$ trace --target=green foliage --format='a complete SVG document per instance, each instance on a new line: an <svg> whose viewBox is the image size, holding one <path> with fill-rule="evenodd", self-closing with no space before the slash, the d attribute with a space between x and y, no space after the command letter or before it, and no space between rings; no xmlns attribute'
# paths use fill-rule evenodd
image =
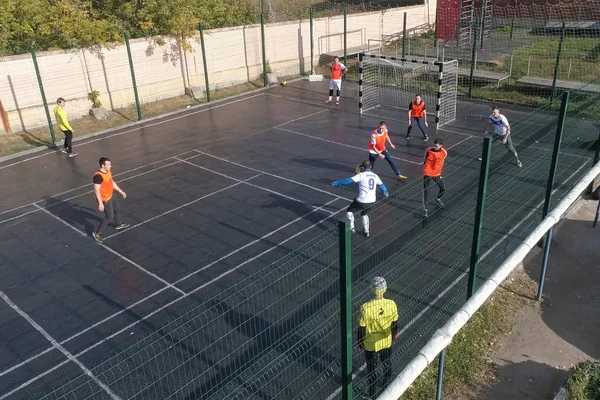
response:
<svg viewBox="0 0 600 400"><path fill-rule="evenodd" d="M446 350L443 383L444 390L450 391L462 385L478 381L492 370L488 360L488 355L498 333L507 333L511 327L508 322L506 300L501 296L496 295L487 302L456 335ZM435 397L435 391L437 380L438 357L435 359L416 380L402 396L400 400L429 400Z"/></svg>
<svg viewBox="0 0 600 400"><path fill-rule="evenodd" d="M98 108L102 107L102 104L100 100L100 92L96 90L94 90L88 93L88 101L89 99L92 103L92 108Z"/></svg>
<svg viewBox="0 0 600 400"><path fill-rule="evenodd" d="M123 0L4 0L9 2L0 7L0 20L2 24L0 31L0 55L21 54L27 52L32 44L39 50L72 49L121 42L125 31L133 38L173 35L180 41L184 49L188 48L186 39L196 35L199 23L203 23L207 29L256 23L259 15L255 7L243 0L147 0L143 1Z"/></svg>
<svg viewBox="0 0 600 400"><path fill-rule="evenodd" d="M585 361L580 363L571 369L569 378L567 384L569 399L576 400L600 400L600 362Z"/></svg>

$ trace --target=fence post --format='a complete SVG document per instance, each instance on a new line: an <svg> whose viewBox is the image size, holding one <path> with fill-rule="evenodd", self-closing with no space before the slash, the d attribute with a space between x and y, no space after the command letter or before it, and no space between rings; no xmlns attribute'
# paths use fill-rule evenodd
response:
<svg viewBox="0 0 600 400"><path fill-rule="evenodd" d="M310 63L311 67L311 75L314 75L314 43L313 39L314 31L313 10L313 6L309 7L310 30L310 55L311 59Z"/></svg>
<svg viewBox="0 0 600 400"><path fill-rule="evenodd" d="M403 30L402 49L402 58L406 58L407 37L407 12L403 12Z"/></svg>
<svg viewBox="0 0 600 400"><path fill-rule="evenodd" d="M134 93L136 107L137 113L138 121L142 119L142 115L140 103L138 93L132 57L129 40L129 36L127 32L124 33L125 41L130 69Z"/></svg>
<svg viewBox="0 0 600 400"><path fill-rule="evenodd" d="M347 64L347 16L348 8L346 5L344 8L343 19L343 23L344 35L343 39L344 55L344 64Z"/></svg>
<svg viewBox="0 0 600 400"><path fill-rule="evenodd" d="M479 260L479 255L481 244L481 239L484 216L486 194L491 155L491 146L492 142L490 137L486 137L484 140L482 154L482 160L480 169L480 173L478 195L475 216L473 236L470 263L467 298L468 299L473 295L476 289L477 272Z"/></svg>
<svg viewBox="0 0 600 400"><path fill-rule="evenodd" d="M563 92L561 104L561 108L558 122L550 168L546 192L542 218L543 219L548 215L550 208L556 173L562 138L569 100L570 92ZM543 259L537 296L537 301L541 301L549 254L553 230L552 226L548 232L545 241Z"/></svg>
<svg viewBox="0 0 600 400"><path fill-rule="evenodd" d="M35 47L33 45L30 47L30 51L35 70L37 80L41 95L46 116L49 129L51 136L52 144L56 145L56 139L52 122L47 101L39 68L35 51Z"/></svg>
<svg viewBox="0 0 600 400"><path fill-rule="evenodd" d="M468 94L468 98L472 98L472 91L474 83L474 75L476 67L477 57L477 46L479 31L479 21L475 18L474 27L474 33L472 49L472 53L471 66L469 84Z"/></svg>
<svg viewBox="0 0 600 400"><path fill-rule="evenodd" d="M562 50L564 39L566 35L566 25L564 20L562 24L561 35L559 41L557 52L556 62L554 71L552 87L551 96L550 100L553 101L556 96L556 85L558 78L560 63L562 54Z"/></svg>
<svg viewBox="0 0 600 400"><path fill-rule="evenodd" d="M203 67L205 82L205 87L207 102L211 101L208 72L206 55L204 37L204 25L200 23L199 27L201 46L202 55Z"/></svg>
<svg viewBox="0 0 600 400"><path fill-rule="evenodd" d="M442 396L443 371L444 368L445 350L446 349L442 350L439 356L438 371L437 383L436 394L436 400L441 400Z"/></svg>
<svg viewBox="0 0 600 400"><path fill-rule="evenodd" d="M339 231L339 249L340 271L340 301L341 323L342 387L342 399L347 400L351 400L353 395L352 384L352 309L351 305L352 297L351 291L352 287L351 260L351 233L349 224L345 221L339 221L338 225Z"/></svg>
<svg viewBox="0 0 600 400"><path fill-rule="evenodd" d="M514 5L513 16L512 16L510 32L510 39L512 42L513 38L514 26L518 4L518 0L515 0Z"/></svg>
<svg viewBox="0 0 600 400"><path fill-rule="evenodd" d="M261 30L262 55L263 71L263 82L265 88L268 84L267 71L266 48L265 37L264 16L265 15L261 12L260 16Z"/></svg>
<svg viewBox="0 0 600 400"><path fill-rule="evenodd" d="M481 19L481 28L480 33L481 31L481 35L480 41L481 41L480 45L480 49L483 49L485 32L485 18L487 5L489 0L483 0L482 4Z"/></svg>
<svg viewBox="0 0 600 400"><path fill-rule="evenodd" d="M596 165L600 159L600 131L597 140L595 144L595 154L593 160L592 166ZM590 184L587 189L588 193L592 193L594 189L594 185L595 181L594 179Z"/></svg>

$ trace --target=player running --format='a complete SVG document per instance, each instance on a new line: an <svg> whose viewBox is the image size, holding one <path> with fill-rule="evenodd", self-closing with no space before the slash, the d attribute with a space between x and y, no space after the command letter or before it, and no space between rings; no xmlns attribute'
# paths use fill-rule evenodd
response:
<svg viewBox="0 0 600 400"><path fill-rule="evenodd" d="M516 150L513 145L511 137L511 128L507 119L500 111L498 107L494 106L492 109L492 113L489 117L487 128L485 133L488 134L493 129L492 138L494 142L500 140L506 147L508 151L514 155L518 167L522 167L522 164L519 158Z"/></svg>
<svg viewBox="0 0 600 400"><path fill-rule="evenodd" d="M388 197L389 193L386 187L381 180L378 175L371 171L372 166L370 160L365 160L361 165L361 172L350 178L334 181L331 186L339 186L348 185L354 183L358 183L359 187L359 194L347 209L346 217L350 223L350 227L353 233L355 233L354 222L354 213L360 211L361 213L365 237L370 237L370 230L368 212L370 208L376 201L376 188L379 187L384 197Z"/></svg>
<svg viewBox="0 0 600 400"><path fill-rule="evenodd" d="M377 158L385 159L389 164L397 177L398 180L404 180L408 178L401 174L396 164L386 149L386 141L395 150L395 146L390 139L388 132L387 125L383 120L379 125L379 128L375 130L371 133L370 141L368 146L369 152L369 160L371 164L371 168L374 168ZM362 165L358 165L355 172L359 174Z"/></svg>
<svg viewBox="0 0 600 400"><path fill-rule="evenodd" d="M443 146L443 140L438 138L434 139L434 145L426 150L423 173L423 198L422 196L423 213L424 217L428 217L427 203L428 193L428 189L432 181L436 183L439 189L438 194L435 199L436 204L441 208L445 207L441 200L446 190L442 175L445 160L447 156L447 150Z"/></svg>
<svg viewBox="0 0 600 400"><path fill-rule="evenodd" d="M331 65L331 77L329 89L329 95L328 100L325 101L325 105L331 103L333 95L334 90L336 90L336 105L340 105L340 96L342 79L343 75L347 73L347 69L344 64L339 61L339 57L336 56L333 63Z"/></svg>

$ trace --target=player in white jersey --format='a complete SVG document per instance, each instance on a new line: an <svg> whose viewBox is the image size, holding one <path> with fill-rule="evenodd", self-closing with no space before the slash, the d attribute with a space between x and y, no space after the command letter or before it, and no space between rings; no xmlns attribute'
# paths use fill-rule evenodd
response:
<svg viewBox="0 0 600 400"><path fill-rule="evenodd" d="M354 183L358 183L359 187L359 192L358 196L350 205L347 210L346 217L350 223L350 227L353 233L355 232L354 225L354 213L360 211L364 228L364 233L366 237L370 237L369 228L369 218L367 214L370 208L376 201L376 191L378 186L384 197L388 197L389 193L386 187L381 180L378 175L371 171L371 161L365 160L361 166L362 171L353 177L332 182L332 186L341 186Z"/></svg>
<svg viewBox="0 0 600 400"><path fill-rule="evenodd" d="M507 119L500 111L498 107L492 107L492 113L489 117L487 128L485 133L488 134L493 128L493 141L501 140L508 150L511 153L515 156L518 168L523 166L513 145L511 137L511 128Z"/></svg>

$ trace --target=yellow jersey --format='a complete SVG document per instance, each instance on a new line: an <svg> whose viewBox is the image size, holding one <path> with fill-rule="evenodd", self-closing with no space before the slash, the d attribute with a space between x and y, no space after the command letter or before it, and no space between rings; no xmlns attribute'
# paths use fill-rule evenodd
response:
<svg viewBox="0 0 600 400"><path fill-rule="evenodd" d="M66 130L72 131L72 129L68 121L66 112L65 111L62 106L56 106L54 109L54 113L56 120L57 124L58 124L61 131L68 131Z"/></svg>
<svg viewBox="0 0 600 400"><path fill-rule="evenodd" d="M383 349L391 347L392 343L392 339L391 328L394 322L398 321L399 317L396 303L392 300L388 299L373 299L361 305L360 314L360 318L359 325L365 328L364 346L364 350L377 352Z"/></svg>

